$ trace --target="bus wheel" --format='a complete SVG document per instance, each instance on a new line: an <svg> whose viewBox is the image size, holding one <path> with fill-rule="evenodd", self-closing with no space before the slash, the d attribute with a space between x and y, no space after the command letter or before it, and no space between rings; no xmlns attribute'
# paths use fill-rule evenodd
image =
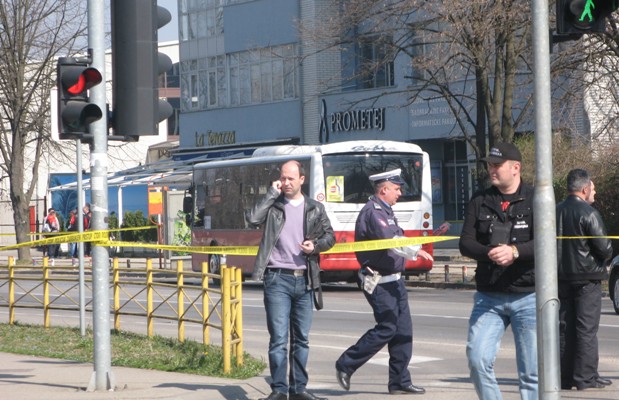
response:
<svg viewBox="0 0 619 400"><path fill-rule="evenodd" d="M214 254L213 254L209 256L209 273L219 275L221 274L221 262L220 255ZM221 281L221 279L217 278L212 278L214 286L215 285L220 285Z"/></svg>

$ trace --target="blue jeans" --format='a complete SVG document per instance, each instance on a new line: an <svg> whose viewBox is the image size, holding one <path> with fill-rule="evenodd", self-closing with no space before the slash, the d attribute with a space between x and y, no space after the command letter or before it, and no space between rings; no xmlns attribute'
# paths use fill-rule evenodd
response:
<svg viewBox="0 0 619 400"><path fill-rule="evenodd" d="M538 400L537 346L536 323L536 297L534 293L520 293L476 292L474 299L474 304L469 323L469 329L466 349L471 377L479 398L483 400L497 400L502 398L495 376L494 367L497 352L506 329L511 324L515 343L520 395L522 400Z"/></svg>
<svg viewBox="0 0 619 400"><path fill-rule="evenodd" d="M78 243L74 242L73 243L69 243L69 256L73 258L77 258L78 256L78 247Z"/></svg>
<svg viewBox="0 0 619 400"><path fill-rule="evenodd" d="M269 350L269 362L272 381L271 390L282 393L300 393L305 391L308 380L308 374L306 368L309 352L309 335L313 314L313 292L307 288L307 279L303 276L297 277L277 272L271 272L267 269L264 279L264 302L266 313L268 331L270 335ZM289 335L289 329L293 330L290 336L291 350L289 355L287 347ZM290 362L289 383L287 377L288 359Z"/></svg>

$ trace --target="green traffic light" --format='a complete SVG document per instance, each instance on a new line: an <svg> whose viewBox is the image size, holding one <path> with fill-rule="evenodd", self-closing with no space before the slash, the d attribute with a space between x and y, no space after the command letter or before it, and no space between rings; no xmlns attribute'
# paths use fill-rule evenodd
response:
<svg viewBox="0 0 619 400"><path fill-rule="evenodd" d="M578 18L579 22L585 22L585 18L588 18L588 22L590 23L594 21L594 18L592 13L595 8L595 4L594 0L586 0L586 2L582 13L579 19Z"/></svg>

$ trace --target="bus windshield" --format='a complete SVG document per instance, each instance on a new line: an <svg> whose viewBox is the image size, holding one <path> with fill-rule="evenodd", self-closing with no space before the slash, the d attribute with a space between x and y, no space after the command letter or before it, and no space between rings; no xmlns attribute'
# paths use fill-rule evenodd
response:
<svg viewBox="0 0 619 400"><path fill-rule="evenodd" d="M372 185L368 178L369 176L398 168L402 170L402 177L406 183L402 189L402 195L398 201L405 202L420 201L422 194L422 182L423 158L422 154L400 153L348 153L344 154L323 154L323 165L325 177L325 187L328 192L332 185L342 186L337 190L345 195L341 198L328 198L329 202L365 204L374 191Z"/></svg>

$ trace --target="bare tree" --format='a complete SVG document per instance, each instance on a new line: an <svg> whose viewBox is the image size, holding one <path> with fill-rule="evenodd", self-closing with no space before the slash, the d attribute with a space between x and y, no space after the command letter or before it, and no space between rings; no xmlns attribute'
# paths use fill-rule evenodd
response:
<svg viewBox="0 0 619 400"><path fill-rule="evenodd" d="M590 143L595 154L601 154L602 148L616 143L619 124L619 31L618 23L619 19L616 13L608 17L604 33L584 34L579 40L573 40L554 46L559 49L553 61L552 70L554 74L553 79L558 88L557 103L563 106L562 113L556 113L560 119L558 123L570 136L582 136ZM586 110L582 110L583 101L586 106ZM566 105L576 105L576 107L566 107Z"/></svg>
<svg viewBox="0 0 619 400"><path fill-rule="evenodd" d="M17 242L21 243L29 240L29 206L35 190L41 156L43 152L55 147L50 141L50 91L55 85L56 57L75 54L84 48L86 20L86 2L78 0L3 0L0 4L0 107L0 170L9 177L9 193L12 204ZM21 260L31 260L30 248L19 248L18 255Z"/></svg>
<svg viewBox="0 0 619 400"><path fill-rule="evenodd" d="M530 10L527 2L512 0L451 0L447 1L403 0L380 1L372 0L344 0L338 12L326 20L315 22L317 29L301 27L308 41L317 44L316 48L325 43L346 52L363 40L376 40L388 44L383 59L365 65L365 69L357 69L355 79L370 75L382 64L391 62L398 57L407 57L411 66L410 85L405 85L409 103L441 99L446 102L456 121L456 126L466 141L470 143L479 160L485 153L486 142L512 141L517 129L531 130L532 120L530 110L532 95L531 81Z"/></svg>

